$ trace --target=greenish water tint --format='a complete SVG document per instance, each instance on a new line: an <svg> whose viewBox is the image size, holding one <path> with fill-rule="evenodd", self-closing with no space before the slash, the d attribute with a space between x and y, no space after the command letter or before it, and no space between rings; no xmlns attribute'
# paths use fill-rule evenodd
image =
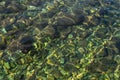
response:
<svg viewBox="0 0 120 80"><path fill-rule="evenodd" d="M120 0L31 0L14 0L10 1L6 0L1 0L0 3L0 80L58 80L119 80L120 78L120 38Z"/></svg>

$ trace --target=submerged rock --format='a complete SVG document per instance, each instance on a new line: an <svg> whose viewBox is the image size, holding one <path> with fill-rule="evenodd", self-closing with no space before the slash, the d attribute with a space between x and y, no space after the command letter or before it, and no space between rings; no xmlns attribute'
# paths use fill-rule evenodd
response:
<svg viewBox="0 0 120 80"><path fill-rule="evenodd" d="M6 39L2 36L0 36L0 50L2 50L6 49L7 45L7 43Z"/></svg>
<svg viewBox="0 0 120 80"><path fill-rule="evenodd" d="M31 44L35 41L34 40L31 36L26 36L22 38L19 42L23 45Z"/></svg>
<svg viewBox="0 0 120 80"><path fill-rule="evenodd" d="M59 14L57 17L56 15L54 19L53 17L54 23L53 21L53 25L58 26L71 26L75 25L80 24L84 21L85 21L85 16L81 14L77 15L73 15L65 13L63 13Z"/></svg>
<svg viewBox="0 0 120 80"><path fill-rule="evenodd" d="M22 38L21 39L19 42L22 46L21 49L23 53L26 53L34 48L33 45L33 44L35 40L35 38L34 40L32 36L25 36Z"/></svg>

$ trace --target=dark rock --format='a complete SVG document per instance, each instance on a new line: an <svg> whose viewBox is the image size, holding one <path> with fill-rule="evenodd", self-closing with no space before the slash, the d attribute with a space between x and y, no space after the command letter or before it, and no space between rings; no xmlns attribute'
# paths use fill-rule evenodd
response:
<svg viewBox="0 0 120 80"><path fill-rule="evenodd" d="M16 1L6 1L4 10L1 12L6 13L14 13L26 10L28 8L26 7L25 6L20 4Z"/></svg>
<svg viewBox="0 0 120 80"><path fill-rule="evenodd" d="M41 0L33 0L28 3L29 4L35 6L41 6L42 2Z"/></svg>
<svg viewBox="0 0 120 80"><path fill-rule="evenodd" d="M107 50L110 50L106 47L104 47L103 52L102 54L101 52L102 56L100 57L107 57L109 55L109 51Z"/></svg>
<svg viewBox="0 0 120 80"><path fill-rule="evenodd" d="M53 26L54 30L55 30L54 34L54 38L56 38L60 37L60 32L58 30L57 26Z"/></svg>
<svg viewBox="0 0 120 80"><path fill-rule="evenodd" d="M60 10L59 8L60 11L65 13L69 11L68 10L65 6L60 6Z"/></svg>
<svg viewBox="0 0 120 80"><path fill-rule="evenodd" d="M108 10L104 8L102 8L99 10L99 14L102 15L107 15L108 14Z"/></svg>
<svg viewBox="0 0 120 80"><path fill-rule="evenodd" d="M11 10L13 9L7 8L3 10L2 13L13 13L15 11Z"/></svg>
<svg viewBox="0 0 120 80"><path fill-rule="evenodd" d="M36 27L41 30L45 28L48 24L48 22L44 21L39 24L35 24Z"/></svg>
<svg viewBox="0 0 120 80"><path fill-rule="evenodd" d="M74 15L76 16L69 14L62 14L64 15L59 15L59 16L55 18L55 23L52 25L61 26L70 26L78 24L81 24L85 19L86 18L82 15Z"/></svg>
<svg viewBox="0 0 120 80"><path fill-rule="evenodd" d="M21 50L22 50L23 53L28 53L29 51L34 49L35 48L31 45L25 45L27 46L23 46Z"/></svg>
<svg viewBox="0 0 120 80"><path fill-rule="evenodd" d="M83 15L77 15L75 19L76 23L74 24L78 24L76 25L80 24L85 21L85 16Z"/></svg>
<svg viewBox="0 0 120 80"><path fill-rule="evenodd" d="M26 36L24 37L20 40L21 45L22 44L23 45L31 44L35 41L34 40L31 36Z"/></svg>
<svg viewBox="0 0 120 80"><path fill-rule="evenodd" d="M99 1L97 0L89 0L88 3L89 5L94 6L100 6L101 5Z"/></svg>
<svg viewBox="0 0 120 80"><path fill-rule="evenodd" d="M10 31L13 30L13 26L11 25L7 25L5 28L6 31Z"/></svg>
<svg viewBox="0 0 120 80"><path fill-rule="evenodd" d="M104 0L104 3L109 4L111 5L115 3L114 0Z"/></svg>
<svg viewBox="0 0 120 80"><path fill-rule="evenodd" d="M25 23L20 22L16 22L14 25L16 28L21 29L26 28L27 27Z"/></svg>
<svg viewBox="0 0 120 80"><path fill-rule="evenodd" d="M6 39L0 36L0 50L2 50L6 49L7 45L7 43Z"/></svg>
<svg viewBox="0 0 120 80"><path fill-rule="evenodd" d="M66 17L60 17L62 18L57 18L56 23L53 25L60 26L71 26L75 24L75 22L72 18Z"/></svg>
<svg viewBox="0 0 120 80"><path fill-rule="evenodd" d="M34 49L34 46L32 45L35 40L34 40L32 36L27 36L23 37L20 41L21 47L21 49L23 53L27 53L29 51Z"/></svg>
<svg viewBox="0 0 120 80"><path fill-rule="evenodd" d="M120 40L115 42L117 43L115 44L116 46L119 50L120 53Z"/></svg>
<svg viewBox="0 0 120 80"><path fill-rule="evenodd" d="M42 13L41 16L44 18L51 18L56 14L56 10L54 10L56 9L52 10L46 13Z"/></svg>

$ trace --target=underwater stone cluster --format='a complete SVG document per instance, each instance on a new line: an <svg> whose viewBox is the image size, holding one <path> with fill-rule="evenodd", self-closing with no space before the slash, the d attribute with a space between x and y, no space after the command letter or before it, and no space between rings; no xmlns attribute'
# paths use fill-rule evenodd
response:
<svg viewBox="0 0 120 80"><path fill-rule="evenodd" d="M22 80L26 79L27 80L31 79L35 80L56 80L54 79L63 80L76 80L83 79L87 80L96 79L115 79L115 80L120 78L119 74L120 64L120 46L119 48L120 42L119 40L120 36L120 22L119 18L120 14L120 1L118 0L60 0L15 0L11 1L5 0L1 0L0 3L0 71L0 79L13 80L13 79Z"/></svg>

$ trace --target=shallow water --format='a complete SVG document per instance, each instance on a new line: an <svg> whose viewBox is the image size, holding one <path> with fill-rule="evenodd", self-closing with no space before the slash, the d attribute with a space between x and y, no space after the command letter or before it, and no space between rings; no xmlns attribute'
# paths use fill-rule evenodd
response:
<svg viewBox="0 0 120 80"><path fill-rule="evenodd" d="M95 79L95 80L99 79L104 80L104 79L109 80L118 80L120 77L119 68L120 70L120 11L120 0L32 0L34 1L28 0L14 0L10 1L6 0L2 0L0 3L0 80L58 80L90 80Z"/></svg>

